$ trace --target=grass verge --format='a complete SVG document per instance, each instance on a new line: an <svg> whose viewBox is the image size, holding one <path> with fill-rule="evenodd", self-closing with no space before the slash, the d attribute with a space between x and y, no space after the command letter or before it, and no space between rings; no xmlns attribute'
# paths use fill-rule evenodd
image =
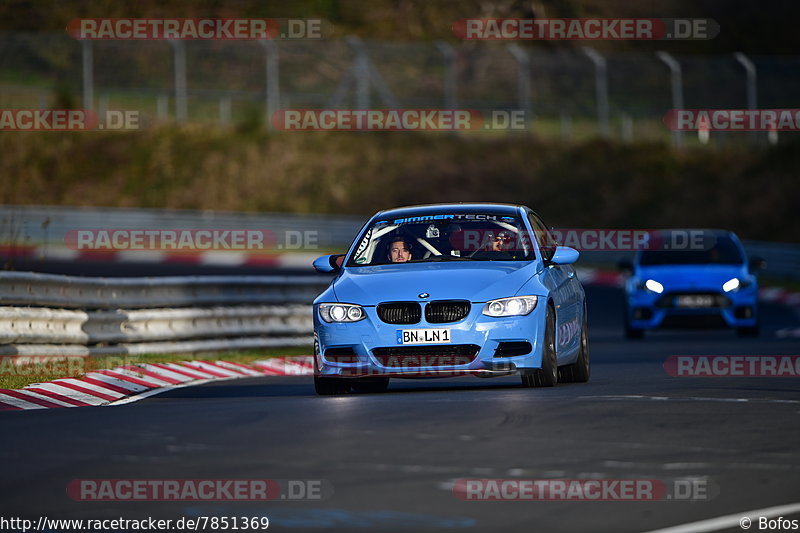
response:
<svg viewBox="0 0 800 533"><path fill-rule="evenodd" d="M26 356L0 356L0 389L18 389L33 383L41 383L60 378L77 377L91 371L144 363L161 363L194 360L223 360L241 363L250 363L257 360L272 357L307 355L313 354L313 347L274 348L229 352L215 352L200 354L156 354L89 357L44 357L28 358L29 363L19 364L14 359L26 360Z"/></svg>

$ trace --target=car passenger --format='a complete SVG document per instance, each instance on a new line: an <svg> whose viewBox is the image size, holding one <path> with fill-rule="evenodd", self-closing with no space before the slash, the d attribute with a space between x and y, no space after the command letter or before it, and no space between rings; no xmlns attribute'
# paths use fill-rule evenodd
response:
<svg viewBox="0 0 800 533"><path fill-rule="evenodd" d="M511 233L504 231L500 231L494 238L491 245L491 250L493 251L506 252L510 251L513 245L513 237Z"/></svg>

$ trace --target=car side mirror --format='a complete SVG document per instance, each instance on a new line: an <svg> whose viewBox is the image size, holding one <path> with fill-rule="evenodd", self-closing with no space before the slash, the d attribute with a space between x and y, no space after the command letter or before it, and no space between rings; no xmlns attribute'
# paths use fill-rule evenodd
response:
<svg viewBox="0 0 800 533"><path fill-rule="evenodd" d="M333 255L328 255L320 257L313 261L313 266L316 271L322 273L333 273L341 270L344 258L344 254L335 254Z"/></svg>
<svg viewBox="0 0 800 533"><path fill-rule="evenodd" d="M557 246L553 255L549 262L556 264L563 265L575 263L578 259L580 255L578 251L572 248L564 246Z"/></svg>
<svg viewBox="0 0 800 533"><path fill-rule="evenodd" d="M634 269L632 261L628 259L621 259L617 264L618 269L623 273L632 274Z"/></svg>
<svg viewBox="0 0 800 533"><path fill-rule="evenodd" d="M750 272L754 272L765 269L767 265L766 261L762 257L754 256L749 259L749 264L748 262Z"/></svg>

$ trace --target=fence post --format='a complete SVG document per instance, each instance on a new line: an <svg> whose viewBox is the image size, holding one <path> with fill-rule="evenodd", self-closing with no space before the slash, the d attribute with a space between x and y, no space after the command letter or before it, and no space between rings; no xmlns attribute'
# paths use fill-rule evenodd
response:
<svg viewBox="0 0 800 533"><path fill-rule="evenodd" d="M628 113L623 113L621 119L621 133L623 142L629 143L633 142L634 136L634 126L633 117Z"/></svg>
<svg viewBox="0 0 800 533"><path fill-rule="evenodd" d="M598 130L600 135L607 138L610 134L608 92L607 63L604 57L591 47L584 47L583 51L592 62L595 68L595 86Z"/></svg>
<svg viewBox="0 0 800 533"><path fill-rule="evenodd" d="M747 106L749 110L753 111L757 109L757 71L754 63L742 52L736 52L734 55L735 60L743 66L746 72L746 92ZM751 138L756 138L757 132L751 132Z"/></svg>
<svg viewBox="0 0 800 533"><path fill-rule="evenodd" d="M222 124L229 124L231 121L231 108L232 106L231 97L228 95L221 97L219 101L219 119Z"/></svg>
<svg viewBox="0 0 800 533"><path fill-rule="evenodd" d="M357 37L349 35L346 39L348 43L355 52L356 56L354 62L354 71L356 90L356 108L364 110L370 108L370 70L369 59L367 55L362 41Z"/></svg>
<svg viewBox="0 0 800 533"><path fill-rule="evenodd" d="M183 40L168 40L173 47L174 65L174 82L176 114L176 118L177 122L182 123L186 121L187 117L187 97L186 74L186 61L185 46Z"/></svg>
<svg viewBox="0 0 800 533"><path fill-rule="evenodd" d="M443 56L445 68L444 79L444 90L445 108L453 110L457 108L457 82L455 66L455 52L453 48L449 43L443 42L437 42L436 46Z"/></svg>
<svg viewBox="0 0 800 533"><path fill-rule="evenodd" d="M673 110L683 109L682 73L680 63L670 54L664 51L658 51L656 54L659 59L667 65L671 73L671 89ZM677 147L681 147L683 143L682 131L676 130L672 132L673 144Z"/></svg>
<svg viewBox="0 0 800 533"><path fill-rule="evenodd" d="M523 110L526 123L529 123L532 119L532 108L530 100L531 84L530 54L517 44L509 44L508 49L517 62L517 81L518 103L519 109Z"/></svg>
<svg viewBox="0 0 800 533"><path fill-rule="evenodd" d="M91 40L86 39L81 41L82 58L83 108L87 110L94 110L93 99L93 49Z"/></svg>
<svg viewBox="0 0 800 533"><path fill-rule="evenodd" d="M101 117L105 117L109 108L109 97L108 93L101 93L99 98L98 107L98 115Z"/></svg>
<svg viewBox="0 0 800 533"><path fill-rule="evenodd" d="M158 119L162 120L166 120L169 115L168 107L169 103L169 96L166 94L158 94L156 102L156 114Z"/></svg>
<svg viewBox="0 0 800 533"><path fill-rule="evenodd" d="M280 108L279 58L278 47L274 41L267 39L261 39L259 42L265 51L266 95L266 124L268 129L273 130L272 117Z"/></svg>
<svg viewBox="0 0 800 533"><path fill-rule="evenodd" d="M562 111L560 114L560 134L562 139L567 140L571 140L572 136L572 119L570 115Z"/></svg>

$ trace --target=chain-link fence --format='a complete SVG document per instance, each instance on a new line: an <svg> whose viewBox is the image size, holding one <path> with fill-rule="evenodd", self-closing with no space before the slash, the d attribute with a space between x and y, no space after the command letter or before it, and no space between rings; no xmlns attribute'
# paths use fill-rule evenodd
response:
<svg viewBox="0 0 800 533"><path fill-rule="evenodd" d="M126 109L139 111L141 126L167 120L221 123L266 123L273 112L283 108L446 108L526 111L529 127L535 135L577 138L605 135L624 140L665 139L671 134L662 121L664 114L682 99L684 109L792 108L800 87L800 56L669 56L668 60L655 54L627 53L599 54L587 48L539 48L511 43L390 43L352 39L262 42L256 41L77 41L63 34L0 34L0 107L6 108L82 107L97 110ZM734 142L736 138L766 143L767 134L751 135L713 133L711 142Z"/></svg>

